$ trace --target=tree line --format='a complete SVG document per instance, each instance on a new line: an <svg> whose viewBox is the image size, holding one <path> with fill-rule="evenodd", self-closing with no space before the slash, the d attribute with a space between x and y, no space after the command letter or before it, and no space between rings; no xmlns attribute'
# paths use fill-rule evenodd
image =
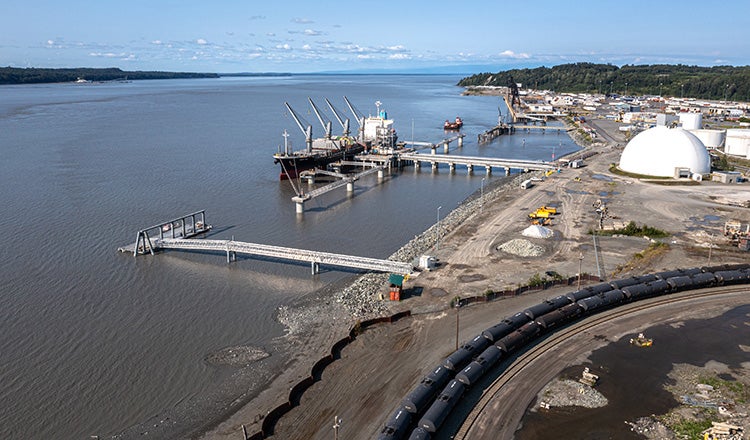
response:
<svg viewBox="0 0 750 440"><path fill-rule="evenodd" d="M0 84L24 84L69 82L83 79L90 81L134 80L153 79L212 78L218 78L219 74L213 73L142 71L124 71L118 68L26 68L0 67Z"/></svg>
<svg viewBox="0 0 750 440"><path fill-rule="evenodd" d="M515 69L493 73L480 73L462 79L458 82L458 86L507 86L512 83L520 83L526 88L553 90L557 92L618 94L623 95L653 95L705 99L739 101L750 101L750 66L722 66L708 67L679 65L626 65L619 67L609 64L574 63L548 67Z"/></svg>

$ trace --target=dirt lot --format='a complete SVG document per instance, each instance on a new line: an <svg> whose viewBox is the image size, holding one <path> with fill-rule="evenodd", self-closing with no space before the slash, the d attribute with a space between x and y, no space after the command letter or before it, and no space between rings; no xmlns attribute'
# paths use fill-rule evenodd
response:
<svg viewBox="0 0 750 440"><path fill-rule="evenodd" d="M675 268L747 261L748 255L725 243L722 231L725 220L736 219L750 223L750 210L742 206L750 197L747 184L730 186L707 182L697 186L665 186L611 174L608 170L610 163L618 162L621 149L610 144L594 148L599 153L586 161L586 166L578 169L566 168L527 190L507 188L492 200L487 199L482 209L441 241L439 250L434 253L440 263L437 269L411 278L405 286L413 295L400 302L389 304L393 312L410 309L414 317L368 330L342 351L341 358L324 370L323 377L304 394L300 405L283 417L276 427L274 438L295 439L331 439L334 416L341 417L340 438L355 439L374 438L381 425L400 400L426 372L455 349L456 311L449 308L451 298L480 295L487 290L499 290L526 284L532 276L553 271L566 277L582 272L611 278ZM284 374L265 392L203 438L211 439L238 438L243 423L250 433L257 431L265 412L284 401L290 386L309 374L309 358L316 359L349 329L330 328L295 342L300 354ZM549 297L571 290L559 288L462 308L460 312L460 340L467 340L505 317ZM598 200L605 201L615 222L633 221L670 232L670 237L657 253L644 252L652 242L644 237L599 237L600 255L595 256L591 229L595 229L599 218L591 206ZM561 212L552 220L553 239L523 238L520 232L529 225L527 214L538 206L556 204ZM520 257L497 250L498 245L521 237L545 250L539 257ZM556 360L562 365L572 362L582 354L576 353L569 358ZM544 383L529 390L529 401Z"/></svg>

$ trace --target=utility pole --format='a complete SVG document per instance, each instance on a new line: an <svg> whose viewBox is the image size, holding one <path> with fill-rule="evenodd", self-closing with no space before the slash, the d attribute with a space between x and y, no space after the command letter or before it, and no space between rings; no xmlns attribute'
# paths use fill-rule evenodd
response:
<svg viewBox="0 0 750 440"><path fill-rule="evenodd" d="M334 419L334 423L333 427L334 433L334 440L339 440L338 431L341 426L341 424L342 420L337 416L335 416Z"/></svg>
<svg viewBox="0 0 750 440"><path fill-rule="evenodd" d="M457 297L455 306L456 312L456 340L455 344L456 346L456 350L458 350L459 344L459 317L460 301L460 297Z"/></svg>
<svg viewBox="0 0 750 440"><path fill-rule="evenodd" d="M581 252L579 255L579 266L578 275L577 290L580 290L581 288L582 267L583 254Z"/></svg>

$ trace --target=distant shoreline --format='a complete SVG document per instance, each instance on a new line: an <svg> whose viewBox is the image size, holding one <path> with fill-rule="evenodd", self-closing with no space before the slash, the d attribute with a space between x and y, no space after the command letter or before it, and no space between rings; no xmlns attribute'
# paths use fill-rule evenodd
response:
<svg viewBox="0 0 750 440"><path fill-rule="evenodd" d="M0 85L60 83L78 82L82 83L164 79L187 79L233 77L278 76L291 76L291 73L275 73L271 72L259 73L234 73L224 74L201 72L177 72L155 71L125 71L118 68L28 68L0 67Z"/></svg>

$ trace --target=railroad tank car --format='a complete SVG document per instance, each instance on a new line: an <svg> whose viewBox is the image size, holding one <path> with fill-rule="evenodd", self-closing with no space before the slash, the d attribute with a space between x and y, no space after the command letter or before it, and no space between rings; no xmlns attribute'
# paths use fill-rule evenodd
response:
<svg viewBox="0 0 750 440"><path fill-rule="evenodd" d="M532 320L549 312L557 309L565 305L570 304L570 300L564 296L559 296L554 298L546 300L523 311Z"/></svg>
<svg viewBox="0 0 750 440"><path fill-rule="evenodd" d="M613 289L621 289L624 287L635 285L656 280L658 278L652 274L646 274L648 275L637 276L616 280L614 280L609 283Z"/></svg>
<svg viewBox="0 0 750 440"><path fill-rule="evenodd" d="M440 365L422 379L418 385L403 399L402 404L406 410L413 414L417 414L421 413L450 379L451 375L451 371L446 368L442 365Z"/></svg>
<svg viewBox="0 0 750 440"><path fill-rule="evenodd" d="M533 321L522 326L510 334L504 337L494 344L507 353L509 353L522 346L528 341L537 335L541 332L541 326Z"/></svg>
<svg viewBox="0 0 750 440"><path fill-rule="evenodd" d="M456 371L462 368L479 352L487 347L491 343L481 335L478 335L469 342L463 344L443 361L443 366L452 371Z"/></svg>
<svg viewBox="0 0 750 440"><path fill-rule="evenodd" d="M558 326L579 316L584 312L577 303L572 303L553 311L543 315L537 318L536 321L540 326L546 330Z"/></svg>
<svg viewBox="0 0 750 440"><path fill-rule="evenodd" d="M530 321L530 318L526 314L522 312L517 313L504 319L504 322L507 322L512 325L516 328L518 328Z"/></svg>
<svg viewBox="0 0 750 440"><path fill-rule="evenodd" d="M693 268L689 269L677 269L659 272L654 274L658 279L667 280L670 278L680 276L688 276L696 274L702 273L701 268Z"/></svg>
<svg viewBox="0 0 750 440"><path fill-rule="evenodd" d="M733 264L723 264L711 266L704 266L699 269L703 272L714 272L723 271L740 270L744 270L750 268L750 264L744 263L735 263Z"/></svg>
<svg viewBox="0 0 750 440"><path fill-rule="evenodd" d="M389 418L380 432L377 438L379 440L383 440L402 439L408 430L411 420L411 415L404 407L399 407Z"/></svg>
<svg viewBox="0 0 750 440"><path fill-rule="evenodd" d="M569 300L570 302L574 303L581 299L590 297L608 291L613 290L612 286L608 283L604 282L606 283L601 283L590 286L587 286L579 290L569 293L565 295Z"/></svg>
<svg viewBox="0 0 750 440"><path fill-rule="evenodd" d="M432 405L428 409L418 423L420 427L433 434L438 430L465 390L465 386L461 383L454 379L450 381L448 385L443 390Z"/></svg>
<svg viewBox="0 0 750 440"><path fill-rule="evenodd" d="M704 273L697 273L689 276L693 283L692 288L699 288L708 287L716 285L717 281L715 274L710 272Z"/></svg>
<svg viewBox="0 0 750 440"><path fill-rule="evenodd" d="M750 271L742 269L736 270L726 270L718 271L714 272L718 285L726 285L741 284L750 282Z"/></svg>
<svg viewBox="0 0 750 440"><path fill-rule="evenodd" d="M653 281L629 286L622 288L622 291L628 300L637 300L659 295L666 293L670 291L670 286L665 280L657 279Z"/></svg>
<svg viewBox="0 0 750 440"><path fill-rule="evenodd" d="M483 375L485 371L493 366L501 358L503 353L501 349L495 345L491 345L474 361L473 361L456 375L456 380L468 386L470 386Z"/></svg>
<svg viewBox="0 0 750 440"><path fill-rule="evenodd" d="M693 288L694 284L693 277L686 275L681 275L679 276L674 276L667 279L667 282L670 287L672 292L677 292L685 290L689 290ZM710 275L715 279L713 274Z"/></svg>
<svg viewBox="0 0 750 440"><path fill-rule="evenodd" d="M583 311L587 313L607 308L624 301L625 296L622 290L616 289L596 295L592 297L582 299L577 302L583 310Z"/></svg>
<svg viewBox="0 0 750 440"><path fill-rule="evenodd" d="M517 329L512 324L505 321L503 321L483 331L482 335L491 342L495 342L499 340L503 337L511 333Z"/></svg>
<svg viewBox="0 0 750 440"><path fill-rule="evenodd" d="M409 440L430 440L431 436L429 432L428 432L424 429L420 427L416 427L412 432L408 439Z"/></svg>

